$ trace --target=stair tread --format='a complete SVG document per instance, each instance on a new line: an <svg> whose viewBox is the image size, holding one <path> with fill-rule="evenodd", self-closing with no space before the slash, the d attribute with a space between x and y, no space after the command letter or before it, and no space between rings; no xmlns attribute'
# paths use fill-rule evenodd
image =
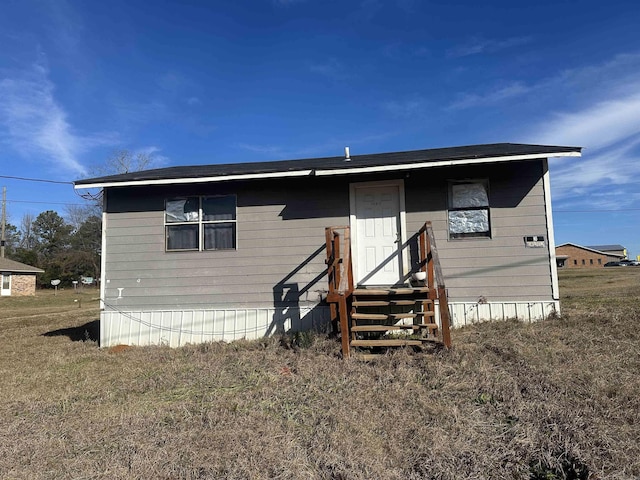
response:
<svg viewBox="0 0 640 480"><path fill-rule="evenodd" d="M417 298L415 299L393 300L356 300L351 303L355 306L394 306L413 305L416 303L433 303L432 300L424 298Z"/></svg>
<svg viewBox="0 0 640 480"><path fill-rule="evenodd" d="M428 312L404 313L354 313L350 316L354 319L373 320L401 319L406 318L426 317L434 316L436 312L426 311Z"/></svg>
<svg viewBox="0 0 640 480"><path fill-rule="evenodd" d="M380 332L390 330L406 330L413 329L415 330L425 328L432 330L438 329L438 325L434 323L425 323L421 324L393 325L357 325L351 327L351 331L360 332Z"/></svg>
<svg viewBox="0 0 640 480"><path fill-rule="evenodd" d="M411 313L382 313L384 314L376 313L353 313L352 318L356 319L379 320L394 319L411 318L415 318L419 314Z"/></svg>
<svg viewBox="0 0 640 480"><path fill-rule="evenodd" d="M356 288L353 292L354 295L368 296L391 295L406 295L424 293L429 293L430 290L435 290L428 287L391 287L387 288Z"/></svg>
<svg viewBox="0 0 640 480"><path fill-rule="evenodd" d="M419 346L423 344L423 340L385 339L380 340L353 340L350 342L351 346L373 346Z"/></svg>

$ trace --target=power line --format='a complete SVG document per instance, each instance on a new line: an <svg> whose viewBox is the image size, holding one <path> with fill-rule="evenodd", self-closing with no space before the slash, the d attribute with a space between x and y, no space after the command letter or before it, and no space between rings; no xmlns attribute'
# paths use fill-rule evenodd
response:
<svg viewBox="0 0 640 480"><path fill-rule="evenodd" d="M623 209L592 209L570 210L559 210L555 209L552 211L559 213L586 213L609 212L620 212L622 213L628 211L640 211L640 208L627 208ZM23 177L0 175L0 178L3 178L16 180L38 182L69 185L74 185L74 182L64 181L59 181L44 179L39 179ZM80 204L67 203L45 202L10 200L6 201L10 203L22 203L43 204L66 205L82 205Z"/></svg>
<svg viewBox="0 0 640 480"><path fill-rule="evenodd" d="M0 175L0 178L4 178L9 179L25 181L40 182L48 183L73 185L75 183L71 182L59 181L44 179L38 179L22 177L12 176Z"/></svg>
<svg viewBox="0 0 640 480"><path fill-rule="evenodd" d="M86 206L86 204L82 204L67 202L55 202L35 201L13 200L7 200L7 203L17 203L36 204L40 204L61 205L69 205L82 206Z"/></svg>

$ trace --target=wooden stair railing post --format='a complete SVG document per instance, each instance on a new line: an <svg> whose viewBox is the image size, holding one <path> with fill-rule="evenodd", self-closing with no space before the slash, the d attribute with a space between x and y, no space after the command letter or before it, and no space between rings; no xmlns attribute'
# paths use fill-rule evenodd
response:
<svg viewBox="0 0 640 480"><path fill-rule="evenodd" d="M340 236L338 232L334 231L332 239L333 244L334 258L334 274L335 288L339 291L339 287L341 280L341 266L342 259L340 255Z"/></svg>
<svg viewBox="0 0 640 480"><path fill-rule="evenodd" d="M431 246L427 230L427 224L425 223L418 233L419 265L420 271L427 273L424 283L427 288L428 286L428 301L421 302L421 309L424 317L425 313L435 313L435 306L434 302L437 298L437 291L434 285L434 280L433 261L431 253ZM438 336L438 329L434 329L427 332L428 335Z"/></svg>
<svg viewBox="0 0 640 480"><path fill-rule="evenodd" d="M326 262L327 266L328 286L329 290L328 295L330 311L330 319L334 335L338 333L339 321L336 303L330 300L336 294L335 267L334 231L332 227L327 227L325 230L325 238L327 254L327 258Z"/></svg>
<svg viewBox="0 0 640 480"><path fill-rule="evenodd" d="M349 227L328 227L325 231L327 247L327 270L329 285L329 293L327 299L330 304L332 320L335 326L339 323L343 358L350 358L350 346L358 347L399 346L422 345L423 339L375 339L367 338L369 334L391 330L427 330L427 336L438 336L438 327L435 317L435 301L438 300L440 309L440 328L442 332L442 342L448 349L451 345L450 321L447 296L431 223L427 221L418 234L420 261L420 270L427 273L424 286L404 288L374 289L355 289L354 282ZM358 311L358 307L402 306L403 305L414 305L413 313L378 313ZM392 323L407 318L414 318L413 324ZM374 322L363 324L358 321ZM357 335L364 335L364 339Z"/></svg>
<svg viewBox="0 0 640 480"><path fill-rule="evenodd" d="M450 318L448 306L447 294L436 245L435 238L431 222L427 220L425 227L428 235L431 253L431 260L433 263L433 267L437 291L437 295L439 303L443 345L444 344L446 348L451 348L450 325Z"/></svg>
<svg viewBox="0 0 640 480"><path fill-rule="evenodd" d="M427 256L426 228L424 227L419 231L418 240L419 245L420 265L420 271L427 272L427 266L426 262Z"/></svg>
<svg viewBox="0 0 640 480"><path fill-rule="evenodd" d="M340 294L339 301L339 314L340 318L341 338L341 343L343 358L350 358L350 344L348 312L347 300L345 295Z"/></svg>
<svg viewBox="0 0 640 480"><path fill-rule="evenodd" d="M353 279L350 244L350 231L348 226L344 227L326 227L325 232L325 239L327 247L327 272L329 285L328 302L330 306L331 319L334 326L334 331L337 331L339 323L343 356L347 359L350 355L349 316L349 302L353 289ZM337 230L345 231L342 235ZM342 249L344 253L344 259L341 255Z"/></svg>
<svg viewBox="0 0 640 480"><path fill-rule="evenodd" d="M440 315L442 330L442 335L443 343L447 349L451 347L450 324L449 311L446 290L444 287L438 287L439 306L440 310Z"/></svg>
<svg viewBox="0 0 640 480"><path fill-rule="evenodd" d="M429 288L435 288L434 269L434 264L432 252L431 241L427 236L427 232L425 231L426 255L426 264L425 266L427 271L428 283Z"/></svg>
<svg viewBox="0 0 640 480"><path fill-rule="evenodd" d="M340 278L338 290L340 297L340 307L339 305L341 330L342 350L344 358L349 358L350 354L349 311L349 307L347 301L353 290L352 284L353 282L352 276L350 238L350 228L345 226L343 235L344 251L344 256L341 260L340 267Z"/></svg>

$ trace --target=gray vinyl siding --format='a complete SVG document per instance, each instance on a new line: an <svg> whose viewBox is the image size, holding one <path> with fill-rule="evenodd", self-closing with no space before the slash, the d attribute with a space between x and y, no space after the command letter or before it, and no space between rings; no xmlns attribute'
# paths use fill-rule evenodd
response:
<svg viewBox="0 0 640 480"><path fill-rule="evenodd" d="M107 302L120 309L131 308L159 309L174 308L207 308L220 309L251 308L277 305L287 308L318 304L322 290L326 289L324 231L325 226L348 223L348 187L340 194L326 195L323 185L305 180L275 181L163 188L113 189L107 192L107 225L106 234L105 297ZM237 197L237 250L190 252L165 252L164 203L167 197L182 195L213 195L234 193ZM118 288L122 288L122 298L118 298Z"/></svg>
<svg viewBox="0 0 640 480"><path fill-rule="evenodd" d="M362 176L269 180L185 186L110 188L106 193L105 270L102 277L105 282L105 302L120 309L210 308L214 309L255 308L269 306L279 308L315 306L326 289L324 227L349 224L349 182L385 180L384 174ZM415 234L426 220L432 220L451 301L522 301L551 299L551 274L548 248L524 248L524 235L548 235L541 160L475 167L433 169L391 177L404 179L408 246L406 253L412 252L411 265L415 267ZM237 195L237 250L194 252L165 252L164 203L166 198L181 195L217 195L232 194ZM492 238L449 240L447 232L447 181L467 179L489 179Z"/></svg>
<svg viewBox="0 0 640 480"><path fill-rule="evenodd" d="M552 298L551 273L543 180L543 161L534 161L456 169L442 170L426 178L412 175L405 183L407 202L407 228L409 232L416 231L427 219L432 221L443 272L451 301L532 301ZM447 218L448 180L489 179L491 238L463 239L449 239ZM526 248L523 236L545 235L546 248Z"/></svg>

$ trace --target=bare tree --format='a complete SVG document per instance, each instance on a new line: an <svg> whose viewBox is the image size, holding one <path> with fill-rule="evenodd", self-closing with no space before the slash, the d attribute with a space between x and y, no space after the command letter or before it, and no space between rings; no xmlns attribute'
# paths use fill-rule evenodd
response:
<svg viewBox="0 0 640 480"><path fill-rule="evenodd" d="M89 169L89 177L96 177L114 175L140 171L151 167L155 160L153 156L153 150L145 152L132 153L131 151L125 149L115 151L107 158L104 164L94 165ZM86 200L93 206L93 210L85 219L98 213L102 207L102 198L103 192L101 190L96 192L88 191L79 195ZM70 221L77 223L74 219Z"/></svg>
<svg viewBox="0 0 640 480"><path fill-rule="evenodd" d="M64 206L66 211L65 218L66 222L73 227L73 231L77 232L84 223L89 219L93 217L101 218L102 204L95 202L89 202L84 205L72 204Z"/></svg>
<svg viewBox="0 0 640 480"><path fill-rule="evenodd" d="M92 169L92 173L96 176L101 176L127 173L144 170L148 168L152 165L154 160L152 154L147 152L139 152L135 154L125 149L116 151L107 159L103 165L96 166Z"/></svg>
<svg viewBox="0 0 640 480"><path fill-rule="evenodd" d="M37 240L36 236L34 232L34 225L35 217L30 213L25 213L22 218L19 229L20 231L20 236L19 247L26 250L34 250L37 244Z"/></svg>

